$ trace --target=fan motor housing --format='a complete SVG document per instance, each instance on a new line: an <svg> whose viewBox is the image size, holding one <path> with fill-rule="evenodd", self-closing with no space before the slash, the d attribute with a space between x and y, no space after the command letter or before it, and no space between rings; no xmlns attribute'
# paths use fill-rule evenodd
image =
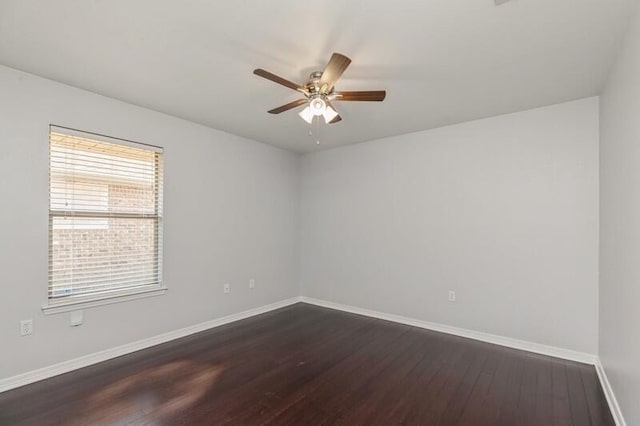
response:
<svg viewBox="0 0 640 426"><path fill-rule="evenodd" d="M315 71L310 74L309 79L305 85L305 89L310 93L316 93L320 92L320 81L323 73L320 71Z"/></svg>

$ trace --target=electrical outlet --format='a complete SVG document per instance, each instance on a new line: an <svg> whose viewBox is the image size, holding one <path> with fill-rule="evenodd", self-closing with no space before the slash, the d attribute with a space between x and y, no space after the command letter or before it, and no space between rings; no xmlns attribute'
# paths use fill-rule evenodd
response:
<svg viewBox="0 0 640 426"><path fill-rule="evenodd" d="M229 283L225 283L223 287L223 290L225 294L227 294L231 292L230 284Z"/></svg>
<svg viewBox="0 0 640 426"><path fill-rule="evenodd" d="M449 295L448 300L451 302L455 302L456 300L456 292L454 291L449 291Z"/></svg>
<svg viewBox="0 0 640 426"><path fill-rule="evenodd" d="M255 287L255 279L250 279L249 282L249 287L250 289L254 289Z"/></svg>
<svg viewBox="0 0 640 426"><path fill-rule="evenodd" d="M31 335L33 332L33 320L31 319L26 319L28 320L24 320L20 321L20 330L21 336Z"/></svg>

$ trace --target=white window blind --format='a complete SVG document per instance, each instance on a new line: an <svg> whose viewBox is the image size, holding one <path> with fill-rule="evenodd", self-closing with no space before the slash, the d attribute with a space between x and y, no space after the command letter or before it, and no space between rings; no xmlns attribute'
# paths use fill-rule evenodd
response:
<svg viewBox="0 0 640 426"><path fill-rule="evenodd" d="M50 302L61 302L78 299L85 300L99 299L162 287L162 210L163 154L161 148L51 126L49 137L50 152L49 265L48 297Z"/></svg>

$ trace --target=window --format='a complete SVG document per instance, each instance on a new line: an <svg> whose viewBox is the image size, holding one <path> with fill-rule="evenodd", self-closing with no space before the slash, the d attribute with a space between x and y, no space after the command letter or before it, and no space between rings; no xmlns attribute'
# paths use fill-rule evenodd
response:
<svg viewBox="0 0 640 426"><path fill-rule="evenodd" d="M49 267L48 304L45 309L62 305L73 305L140 294L162 289L162 204L163 154L160 148L58 127L51 126L49 135L50 157L49 192Z"/></svg>

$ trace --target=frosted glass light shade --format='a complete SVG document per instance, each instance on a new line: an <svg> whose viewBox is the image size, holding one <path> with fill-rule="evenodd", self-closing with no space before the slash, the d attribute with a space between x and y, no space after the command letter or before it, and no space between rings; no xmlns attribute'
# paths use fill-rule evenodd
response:
<svg viewBox="0 0 640 426"><path fill-rule="evenodd" d="M311 124L313 120L314 115L311 111L310 107L307 105L298 115L308 123Z"/></svg>
<svg viewBox="0 0 640 426"><path fill-rule="evenodd" d="M325 110L323 114L324 120L325 118L325 123L330 123L338 114L331 106L327 105Z"/></svg>

